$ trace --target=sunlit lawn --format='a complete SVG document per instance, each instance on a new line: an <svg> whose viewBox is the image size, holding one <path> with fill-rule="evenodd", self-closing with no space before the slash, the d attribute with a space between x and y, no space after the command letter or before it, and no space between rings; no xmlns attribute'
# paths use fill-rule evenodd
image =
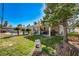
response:
<svg viewBox="0 0 79 59"><path fill-rule="evenodd" d="M1 56L5 55L8 56L6 55L18 56L23 55L27 55L31 52L34 47L34 45L33 41L29 40L25 38L23 37L25 36L16 36L14 37L10 37L4 38L2 39L1 37L0 42L0 55L3 55Z"/></svg>
<svg viewBox="0 0 79 59"><path fill-rule="evenodd" d="M32 35L34 36L21 36L7 37L5 39L5 37L1 39L0 40L0 55L3 55L1 56L5 55L8 56L6 55L17 56L24 55L22 56L27 55L29 55L32 51L34 47L34 43L36 39L40 39L41 40L43 52L44 52L49 55L53 55L55 51L56 44L62 43L63 38L59 36L55 36L51 37L43 36L39 35L41 36L37 35Z"/></svg>

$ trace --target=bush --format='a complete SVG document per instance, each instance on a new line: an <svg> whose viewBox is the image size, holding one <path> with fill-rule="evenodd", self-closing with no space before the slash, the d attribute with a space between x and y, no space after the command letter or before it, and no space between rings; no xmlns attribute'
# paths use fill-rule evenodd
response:
<svg viewBox="0 0 79 59"><path fill-rule="evenodd" d="M40 39L42 44L48 46L52 47L56 44L61 43L63 39L63 37L59 36L54 36L50 37L37 35L32 35L34 36L29 36L25 37L31 40L34 41L37 39Z"/></svg>
<svg viewBox="0 0 79 59"><path fill-rule="evenodd" d="M50 47L44 47L42 48L43 52L44 52L51 56L54 55L55 55L56 51L56 50Z"/></svg>
<svg viewBox="0 0 79 59"><path fill-rule="evenodd" d="M25 37L33 41L35 41L36 39L40 39L42 44L44 47L42 47L43 51L44 52L49 55L56 55L54 53L56 48L55 45L61 43L62 43L63 39L63 37L59 36L54 36L50 37L39 35L35 35L31 36L27 36Z"/></svg>
<svg viewBox="0 0 79 59"><path fill-rule="evenodd" d="M72 36L79 36L79 34L76 32L71 32L67 35Z"/></svg>

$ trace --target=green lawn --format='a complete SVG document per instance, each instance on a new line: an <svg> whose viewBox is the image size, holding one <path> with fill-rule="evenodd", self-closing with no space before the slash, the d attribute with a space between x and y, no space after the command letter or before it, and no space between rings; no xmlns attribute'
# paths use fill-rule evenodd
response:
<svg viewBox="0 0 79 59"><path fill-rule="evenodd" d="M19 56L24 55L22 56L27 55L32 51L33 47L34 49L34 45L33 41L29 40L25 38L23 37L25 36L17 36L13 37L2 38L4 39L1 38L0 41L0 56Z"/></svg>
<svg viewBox="0 0 79 59"><path fill-rule="evenodd" d="M7 55L12 56L22 56L27 55L32 52L32 51L34 47L34 43L36 39L40 39L41 40L43 52L44 52L49 55L54 55L54 54L56 50L55 47L56 49L56 44L62 43L63 38L59 36L48 37L46 36L32 35L34 36L20 36L8 37L4 38L6 37L0 39L0 55L2 56L6 55L4 56L9 56Z"/></svg>

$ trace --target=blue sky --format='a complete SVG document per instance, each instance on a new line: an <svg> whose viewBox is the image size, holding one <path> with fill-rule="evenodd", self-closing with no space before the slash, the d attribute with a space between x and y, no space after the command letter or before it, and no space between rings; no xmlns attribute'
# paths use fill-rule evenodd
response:
<svg viewBox="0 0 79 59"><path fill-rule="evenodd" d="M8 4L4 4L4 20L7 20L9 24L13 24L11 25L16 26L17 24L21 24L25 25L29 24L33 24L34 21L38 21L39 20L44 16L44 12L43 11L45 7L45 4L39 3L15 3L17 4L13 3L6 3ZM1 8L0 9L0 14L1 12ZM0 6L1 7L1 3Z"/></svg>

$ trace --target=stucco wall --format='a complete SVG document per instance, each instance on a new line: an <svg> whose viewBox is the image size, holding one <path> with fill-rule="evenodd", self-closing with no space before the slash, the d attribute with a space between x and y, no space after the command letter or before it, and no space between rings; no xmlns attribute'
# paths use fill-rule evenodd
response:
<svg viewBox="0 0 79 59"><path fill-rule="evenodd" d="M79 33L79 28L77 26L74 30L74 31Z"/></svg>

